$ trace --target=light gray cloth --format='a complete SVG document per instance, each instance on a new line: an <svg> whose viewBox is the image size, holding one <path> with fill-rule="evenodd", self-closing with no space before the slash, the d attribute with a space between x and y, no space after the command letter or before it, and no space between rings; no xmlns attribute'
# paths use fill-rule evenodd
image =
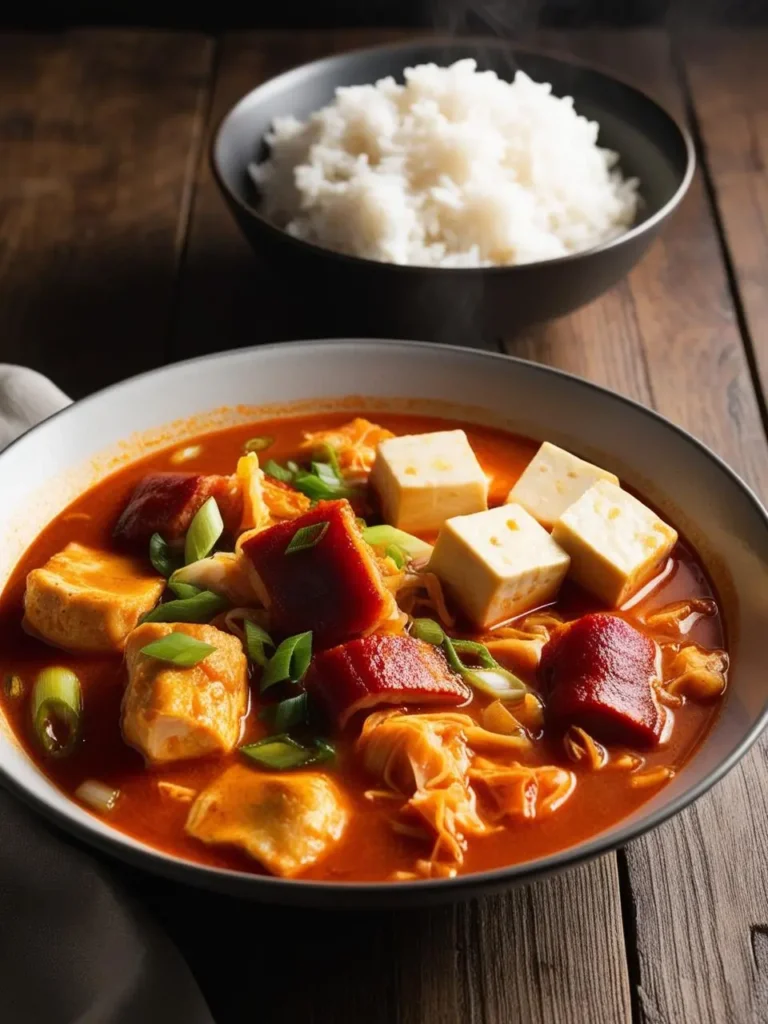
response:
<svg viewBox="0 0 768 1024"><path fill-rule="evenodd" d="M0 1022L10 1024L213 1024L212 1016L183 958L160 928L130 898L108 868L49 827L7 793L0 790ZM25 430L71 402L50 380L27 368L0 364L0 449Z"/></svg>

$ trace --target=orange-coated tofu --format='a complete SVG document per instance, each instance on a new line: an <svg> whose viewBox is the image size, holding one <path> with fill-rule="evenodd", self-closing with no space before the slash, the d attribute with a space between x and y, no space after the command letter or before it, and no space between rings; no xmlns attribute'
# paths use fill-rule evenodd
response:
<svg viewBox="0 0 768 1024"><path fill-rule="evenodd" d="M162 764L216 753L223 754L233 750L240 736L241 720L248 707L247 661L239 639L212 626L182 623L145 623L132 632L126 645L126 658L129 680L122 706L122 732L126 742L138 749L150 764ZM178 667L141 653L143 647L171 633L182 633L215 647L215 651L194 667Z"/></svg>
<svg viewBox="0 0 768 1024"><path fill-rule="evenodd" d="M325 775L315 772L298 772L294 774L267 773L242 765L235 765L226 771L200 794L191 808L186 825L186 832L207 844L239 847L274 875L293 877L325 856L341 837L348 821L348 809L336 785Z"/></svg>
<svg viewBox="0 0 768 1024"><path fill-rule="evenodd" d="M70 543L43 566L29 573L26 585L23 626L26 630L52 644L72 651L103 652L122 650L127 637L142 616L153 608L163 593L166 581L154 573L148 572L144 564L136 559L95 550L76 543Z"/></svg>

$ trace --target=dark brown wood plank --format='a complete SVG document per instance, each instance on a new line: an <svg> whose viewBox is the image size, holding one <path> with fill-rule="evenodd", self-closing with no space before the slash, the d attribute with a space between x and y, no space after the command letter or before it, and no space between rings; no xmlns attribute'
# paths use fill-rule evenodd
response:
<svg viewBox="0 0 768 1024"><path fill-rule="evenodd" d="M768 57L768 29L758 27L752 30L685 33L680 42L690 94L732 264L748 330L754 350L764 394L768 388L768 289L765 284L768 261Z"/></svg>
<svg viewBox="0 0 768 1024"><path fill-rule="evenodd" d="M730 295L713 220L700 174L676 217L652 251L623 284L597 302L566 319L508 345L509 351L563 367L652 405L708 443L764 495L768 495L768 457L759 412ZM763 1020L768 967L755 951L767 920L768 874L764 857L768 836L768 746L765 741L722 784L677 819L626 848L626 864L636 920L637 994L639 1018L651 1024L682 1021L717 1022ZM581 55L630 76L681 114L683 101L665 37L652 33L608 34L561 38ZM720 89L716 77L711 91Z"/></svg>
<svg viewBox="0 0 768 1024"><path fill-rule="evenodd" d="M50 36L10 35L0 36L0 359L25 363L46 372L74 396L163 362L179 253L183 241L212 55L212 43L200 34L125 31L77 31Z"/></svg>
<svg viewBox="0 0 768 1024"><path fill-rule="evenodd" d="M187 252L181 280L181 299L173 333L173 356L179 358L244 345L312 336L311 322L301 301L285 301L285 293L270 276L269 267L257 260L225 208L207 160L207 150L221 118L240 97L263 82L295 66L341 51L409 37L415 33L396 29L351 29L334 31L227 33L219 41L218 72L205 141L206 155L199 167Z"/></svg>
<svg viewBox="0 0 768 1024"><path fill-rule="evenodd" d="M494 1024L518 1019L539 1022L621 1022L630 1020L629 992L616 861L612 855L561 878L457 908L404 915L366 915L350 926L352 935L365 936L365 959L352 939L348 954L356 966L349 970L344 957L336 958L321 977L312 969L316 946L308 944L297 953L303 972L312 971L313 983L289 993L290 1009L282 1019L329 1021L359 1019L360 1007L367 1008L366 1020L461 1024L480 1021ZM269 308L270 287L238 233L203 160L195 196L186 265L182 276L181 301L174 332L176 356L292 336L291 310ZM402 32L344 32L304 34L264 33L223 38L210 125L246 90L288 67L331 52L400 37ZM259 915L266 934L279 925L281 912L263 908ZM208 946L203 942L185 948L193 962L208 961ZM295 915L301 929L313 932L316 915ZM331 927L334 943L341 942L335 921Z"/></svg>
<svg viewBox="0 0 768 1024"><path fill-rule="evenodd" d="M569 873L495 898L428 910L339 913L260 907L142 877L137 878L140 894L155 907L173 909L161 917L185 954L218 1023L242 1022L244 1007L256 1006L259 1024L310 1021L314 1024L503 1024L519 1021L529 1024L620 1024L631 1020L621 931L603 927L605 903L619 900L613 857L604 859Z"/></svg>

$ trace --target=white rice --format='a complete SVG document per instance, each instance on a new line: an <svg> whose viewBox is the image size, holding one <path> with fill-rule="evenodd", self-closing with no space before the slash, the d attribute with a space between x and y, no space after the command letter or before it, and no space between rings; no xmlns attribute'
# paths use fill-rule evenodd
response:
<svg viewBox="0 0 768 1024"><path fill-rule="evenodd" d="M622 233L634 222L638 201L638 180L623 179L616 166L617 154L597 146L598 125L575 113L572 97L554 98L549 84L537 83L519 71L510 85L491 71L480 72L470 58L443 69L431 63L405 70L405 86L388 77L374 84L337 89L335 101L302 123L293 117L277 118L268 137L270 159L249 169L262 194L262 214L296 237L344 253L392 263L444 267L473 267L520 264L558 257L593 247Z"/></svg>

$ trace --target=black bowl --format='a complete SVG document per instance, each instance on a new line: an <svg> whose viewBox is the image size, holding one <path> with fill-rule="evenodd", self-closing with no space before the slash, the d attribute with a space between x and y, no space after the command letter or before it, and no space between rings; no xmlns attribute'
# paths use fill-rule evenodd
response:
<svg viewBox="0 0 768 1024"><path fill-rule="evenodd" d="M279 76L250 92L225 116L214 138L211 155L215 176L241 230L267 267L275 272L288 301L301 303L311 312L315 334L410 338L480 345L513 335L526 326L561 316L596 298L622 278L638 261L687 190L696 164L691 136L655 101L631 86L574 60L518 48L496 40L417 41L352 52L310 63ZM481 69L491 69L510 81L518 67L536 80L550 82L556 95L573 95L577 111L600 124L599 145L618 151L623 174L640 178L643 204L634 227L613 241L577 254L520 266L471 269L446 269L395 265L343 255L294 238L262 217L258 211L258 194L247 172L248 164L265 156L264 136L276 116L292 114L301 119L332 101L336 87L373 82L389 74L402 81L403 68L429 61L444 65L473 56Z"/></svg>

